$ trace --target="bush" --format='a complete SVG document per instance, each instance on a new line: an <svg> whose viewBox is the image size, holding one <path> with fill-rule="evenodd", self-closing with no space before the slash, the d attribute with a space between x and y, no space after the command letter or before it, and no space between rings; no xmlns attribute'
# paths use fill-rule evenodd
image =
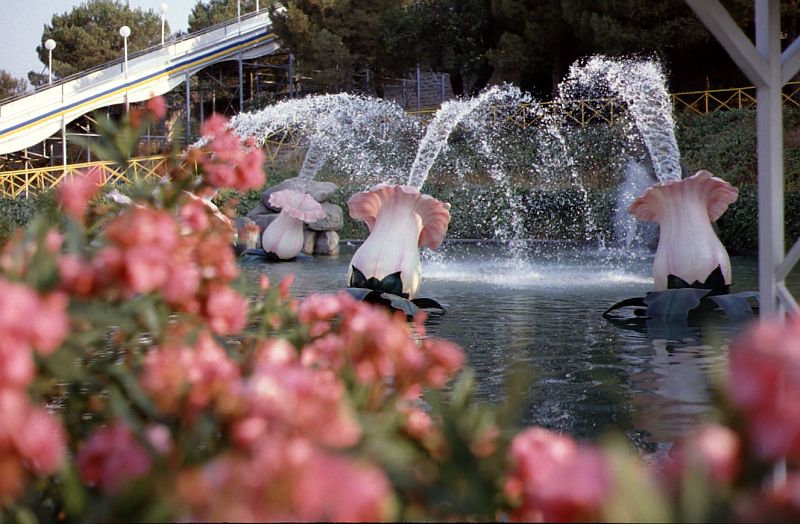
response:
<svg viewBox="0 0 800 524"><path fill-rule="evenodd" d="M208 194L227 184L244 194L263 184L259 151L246 152L220 124L206 149L194 150L191 160L172 159L169 184L138 184L129 190L134 205L96 198L100 174L93 170L59 187L60 220L38 216L3 246L0 269L0 521L321 521L326 520L697 521L798 520L800 513L796 490L800 482L800 432L794 394L800 392L799 321L760 325L731 347L731 379L720 390L719 420L685 436L658 467L648 468L619 437L595 446L540 428L516 429L510 406L491 406L472 402L472 375L458 346L425 333L425 315L410 319L356 300L349 295L312 295L299 303L290 295L291 277L275 285L264 273L257 289L240 292L230 224L187 190ZM130 119L142 125L152 114L133 111ZM131 135L141 130L127 121L118 132ZM784 464L785 480L775 481L774 466Z"/></svg>

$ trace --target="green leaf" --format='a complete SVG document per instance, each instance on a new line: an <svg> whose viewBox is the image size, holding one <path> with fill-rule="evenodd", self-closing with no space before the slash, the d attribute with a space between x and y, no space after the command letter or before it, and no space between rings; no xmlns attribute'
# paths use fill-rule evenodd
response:
<svg viewBox="0 0 800 524"><path fill-rule="evenodd" d="M405 312L407 316L413 317L419 310L419 308L407 299L397 295L389 293L381 293L380 297L386 301L387 301L389 306L395 309Z"/></svg>
<svg viewBox="0 0 800 524"><path fill-rule="evenodd" d="M618 309L621 309L625 307L646 307L643 297L635 297L623 300L613 305L603 312L602 316L605 318L609 318L609 313Z"/></svg>
<svg viewBox="0 0 800 524"><path fill-rule="evenodd" d="M734 322L744 322L753 318L753 307L747 299L750 298L759 298L759 292L748 291L734 294L724 295L716 295L707 297L707 299L712 300L719 308L723 310L729 321Z"/></svg>
<svg viewBox="0 0 800 524"><path fill-rule="evenodd" d="M706 289L682 288L684 289L672 289L664 291L649 292L643 300L647 307L647 316L654 320L666 323L687 323L689 312L699 306L702 298L709 294L711 291Z"/></svg>

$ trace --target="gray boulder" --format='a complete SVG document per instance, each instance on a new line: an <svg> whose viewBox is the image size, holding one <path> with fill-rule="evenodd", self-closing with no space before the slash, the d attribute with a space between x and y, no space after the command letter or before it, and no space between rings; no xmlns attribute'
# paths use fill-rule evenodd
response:
<svg viewBox="0 0 800 524"><path fill-rule="evenodd" d="M249 218L254 219L254 217L265 214L273 213L273 210L267 208L264 204L259 202L255 207L248 212L246 216Z"/></svg>
<svg viewBox="0 0 800 524"><path fill-rule="evenodd" d="M277 211L279 209L272 208L269 204L269 196L274 192L288 189L299 191L304 191L312 196L318 202L322 203L327 201L333 194L338 189L337 185L331 182L319 182L315 181L305 182L306 188L304 184L297 176L283 181L278 184L267 189L261 194L261 201L268 209Z"/></svg>
<svg viewBox="0 0 800 524"><path fill-rule="evenodd" d="M265 213L250 218L258 225L260 233L259 238L263 233L266 228L279 216L279 213Z"/></svg>
<svg viewBox="0 0 800 524"><path fill-rule="evenodd" d="M304 239L302 251L308 255L313 255L315 251L315 247L318 234L314 231L306 229L304 229Z"/></svg>
<svg viewBox="0 0 800 524"><path fill-rule="evenodd" d="M335 204L323 203L322 207L326 214L324 218L318 220L307 225L308 229L316 231L332 231L341 229L343 226L343 211L341 207Z"/></svg>
<svg viewBox="0 0 800 524"><path fill-rule="evenodd" d="M313 253L315 254L322 255L335 256L339 254L340 246L340 239L338 233L335 231L323 231L318 233L317 232Z"/></svg>

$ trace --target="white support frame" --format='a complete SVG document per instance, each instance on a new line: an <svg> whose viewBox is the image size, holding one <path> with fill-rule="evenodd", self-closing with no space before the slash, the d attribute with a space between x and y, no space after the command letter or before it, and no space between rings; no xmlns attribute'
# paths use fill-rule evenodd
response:
<svg viewBox="0 0 800 524"><path fill-rule="evenodd" d="M759 283L762 318L782 318L786 312L800 315L800 305L785 286L785 279L800 259L800 239L785 255L783 133L782 88L800 69L800 37L782 53L780 39L780 0L755 0L756 45L745 35L718 0L686 0L687 3L729 54L736 64L757 88L757 155L758 163Z"/></svg>

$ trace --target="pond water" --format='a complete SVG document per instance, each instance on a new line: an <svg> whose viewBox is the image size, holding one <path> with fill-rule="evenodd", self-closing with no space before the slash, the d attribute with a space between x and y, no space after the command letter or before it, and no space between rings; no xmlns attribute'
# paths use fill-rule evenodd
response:
<svg viewBox="0 0 800 524"><path fill-rule="evenodd" d="M641 332L616 326L603 318L602 313L615 302L653 290L652 253L624 254L619 251L542 243L528 246L523 257L503 244L448 242L435 253L424 253L421 297L434 298L447 307L447 314L429 319L428 332L461 344L476 375L477 399L499 403L510 398L521 406L520 423L539 425L586 439L596 439L610 429L622 430L642 450L656 451L709 413L711 386L725 371L728 341L744 327L740 325L661 332ZM314 292L335 292L344 287L347 265L356 246L344 243L340 257L318 257L277 264L243 265L245 275L255 286L259 274L266 273L274 283L292 272L297 276L292 290L298 298ZM733 292L757 289L757 263L753 258L733 257L734 279ZM513 375L525 380L510 380ZM799 289L796 281L789 287Z"/></svg>

